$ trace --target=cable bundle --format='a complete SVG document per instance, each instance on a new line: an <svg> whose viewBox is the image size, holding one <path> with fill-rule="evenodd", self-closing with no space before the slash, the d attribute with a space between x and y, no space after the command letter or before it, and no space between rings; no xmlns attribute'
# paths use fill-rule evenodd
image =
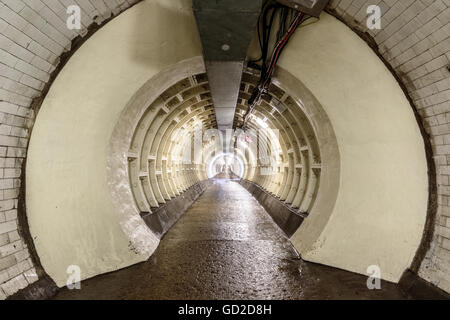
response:
<svg viewBox="0 0 450 320"><path fill-rule="evenodd" d="M248 62L251 63L262 62L260 79L258 85L254 90L248 102L249 106L245 115L242 127L243 130L245 130L250 115L256 104L257 105L264 94L267 94L270 84L274 68L283 50L287 44L290 38L296 29L302 22L306 20L303 12L297 11L293 14L293 10L287 7L277 4L271 4L266 6L258 20L258 35L261 52L261 56L259 59ZM277 41L268 64L267 63L268 47L274 19L276 14L280 9L280 22L277 35ZM271 11L271 15L269 20L269 24L267 24L269 12ZM286 25L289 20L291 20L286 32ZM262 19L262 26L261 23L261 17Z"/></svg>

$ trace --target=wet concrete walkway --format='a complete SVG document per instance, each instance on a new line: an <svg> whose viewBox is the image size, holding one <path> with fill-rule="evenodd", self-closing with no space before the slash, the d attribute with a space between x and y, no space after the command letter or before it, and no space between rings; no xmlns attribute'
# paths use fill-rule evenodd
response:
<svg viewBox="0 0 450 320"><path fill-rule="evenodd" d="M80 290L61 289L55 299L400 299L404 297L395 285L382 282L382 290L368 290L366 286L366 277L324 266L305 262L300 259L289 241L254 198L241 186L236 181L216 180L164 237L154 255L146 262L135 265L125 269L84 281Z"/></svg>

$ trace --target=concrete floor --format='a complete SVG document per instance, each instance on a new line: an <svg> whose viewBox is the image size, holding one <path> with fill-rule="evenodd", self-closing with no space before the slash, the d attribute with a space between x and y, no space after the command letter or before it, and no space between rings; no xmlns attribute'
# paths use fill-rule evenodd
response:
<svg viewBox="0 0 450 320"><path fill-rule="evenodd" d="M62 289L55 298L60 299L403 299L404 297L396 285L383 282L381 290L368 290L366 286L366 277L336 269L306 262L300 259L289 241L254 198L241 186L236 181L216 180L163 238L157 250L149 261L121 270L81 282L81 290Z"/></svg>

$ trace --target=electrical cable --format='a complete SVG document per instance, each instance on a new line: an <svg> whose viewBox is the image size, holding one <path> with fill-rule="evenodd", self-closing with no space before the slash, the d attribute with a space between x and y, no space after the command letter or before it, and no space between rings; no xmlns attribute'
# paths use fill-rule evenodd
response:
<svg viewBox="0 0 450 320"><path fill-rule="evenodd" d="M282 52L295 30L302 22L307 20L303 12L298 11L290 23L288 30L284 32L290 9L289 8L277 5L269 5L263 10L262 17L262 38L259 36L261 51L261 57L258 61L262 60L260 78L258 86L254 89L250 98L248 101L249 106L245 115L244 116L242 128L245 131L249 117L256 104L258 104L263 95L267 94L274 68ZM275 13L281 8L279 28L276 36L277 42L273 50L270 61L267 67L267 61L268 46ZM267 17L270 10L273 10L268 25L267 24ZM261 27L258 24L258 33Z"/></svg>

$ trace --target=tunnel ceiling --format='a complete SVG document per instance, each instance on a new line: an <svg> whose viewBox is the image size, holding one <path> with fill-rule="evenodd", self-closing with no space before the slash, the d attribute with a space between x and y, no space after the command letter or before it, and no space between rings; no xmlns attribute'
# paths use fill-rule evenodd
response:
<svg viewBox="0 0 450 320"><path fill-rule="evenodd" d="M193 7L203 48L203 53L211 90L218 125L218 129L230 129L232 125L242 71L248 47L253 36L263 1L259 0L244 1L236 0L221 1L193 0Z"/></svg>

